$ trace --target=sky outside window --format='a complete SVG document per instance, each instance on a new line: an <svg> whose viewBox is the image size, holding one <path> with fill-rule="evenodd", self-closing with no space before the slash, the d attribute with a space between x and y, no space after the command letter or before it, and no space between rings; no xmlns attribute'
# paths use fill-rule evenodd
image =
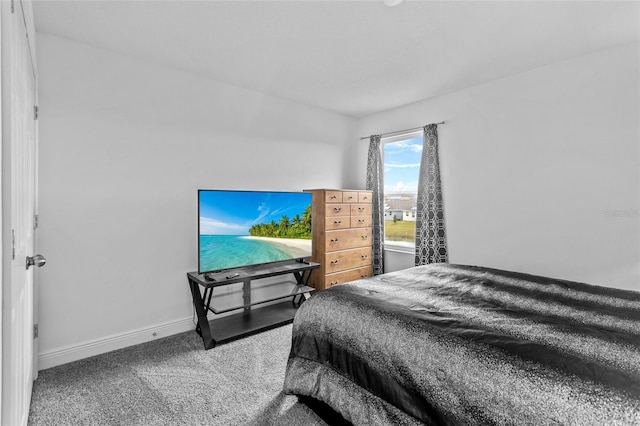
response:
<svg viewBox="0 0 640 426"><path fill-rule="evenodd" d="M390 194L400 192L417 192L417 187L420 163L422 152L422 138L419 137L411 139L386 143L384 145L384 180L385 194Z"/></svg>

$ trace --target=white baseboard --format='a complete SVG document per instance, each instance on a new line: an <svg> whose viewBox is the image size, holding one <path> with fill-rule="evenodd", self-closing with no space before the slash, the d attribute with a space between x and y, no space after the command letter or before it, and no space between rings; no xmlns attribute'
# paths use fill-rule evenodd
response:
<svg viewBox="0 0 640 426"><path fill-rule="evenodd" d="M188 318L139 329L116 335L112 335L104 338L92 340L78 345L68 346L53 350L45 353L41 353L38 357L38 369L43 370L60 365L134 345L139 344L191 330L195 330L195 326L193 322L193 318Z"/></svg>

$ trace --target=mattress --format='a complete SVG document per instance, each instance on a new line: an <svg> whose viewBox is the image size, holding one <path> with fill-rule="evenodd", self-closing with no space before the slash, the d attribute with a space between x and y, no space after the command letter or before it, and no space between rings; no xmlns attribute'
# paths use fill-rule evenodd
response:
<svg viewBox="0 0 640 426"><path fill-rule="evenodd" d="M572 425L640 424L640 293L494 269L448 264L431 264L360 280L317 293L299 308L293 324L292 346L285 375L284 392L323 402L354 425L421 424L463 424Z"/></svg>

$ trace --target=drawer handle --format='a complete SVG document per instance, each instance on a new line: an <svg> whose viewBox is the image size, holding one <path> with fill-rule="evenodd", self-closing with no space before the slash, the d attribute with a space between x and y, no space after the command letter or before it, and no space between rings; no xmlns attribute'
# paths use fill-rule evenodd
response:
<svg viewBox="0 0 640 426"><path fill-rule="evenodd" d="M335 195L333 195L329 198L331 199L335 199L338 197Z"/></svg>
<svg viewBox="0 0 640 426"><path fill-rule="evenodd" d="M368 196L364 196L363 199L366 200L368 199Z"/></svg>
<svg viewBox="0 0 640 426"><path fill-rule="evenodd" d="M367 278L368 276L368 274L363 274L362 273L361 278Z"/></svg>
<svg viewBox="0 0 640 426"><path fill-rule="evenodd" d="M362 235L362 237L361 235L362 239L368 239L368 235Z"/></svg>
<svg viewBox="0 0 640 426"><path fill-rule="evenodd" d="M331 265L335 265L340 261L336 259L337 260L331 260Z"/></svg>
<svg viewBox="0 0 640 426"><path fill-rule="evenodd" d="M365 224L365 220L363 219L359 219L358 222L359 223L363 224L364 222Z"/></svg>
<svg viewBox="0 0 640 426"><path fill-rule="evenodd" d="M366 209L364 207L360 207L358 208L359 212L362 212Z"/></svg>
<svg viewBox="0 0 640 426"><path fill-rule="evenodd" d="M363 259L367 259L368 257L368 255L361 255L362 260Z"/></svg>
<svg viewBox="0 0 640 426"><path fill-rule="evenodd" d="M333 282L332 280L330 283L330 286L334 286L338 284L340 283L337 281Z"/></svg>
<svg viewBox="0 0 640 426"><path fill-rule="evenodd" d="M340 225L341 223L341 221L337 220L335 220L334 223L336 225Z"/></svg>
<svg viewBox="0 0 640 426"><path fill-rule="evenodd" d="M353 196L349 196L348 199L353 199Z"/></svg>
<svg viewBox="0 0 640 426"><path fill-rule="evenodd" d="M336 239L330 239L331 244L332 243L334 243L338 242L338 238L334 238Z"/></svg>
<svg viewBox="0 0 640 426"><path fill-rule="evenodd" d="M341 207L335 207L334 210L335 212L339 212L343 210L342 209Z"/></svg>

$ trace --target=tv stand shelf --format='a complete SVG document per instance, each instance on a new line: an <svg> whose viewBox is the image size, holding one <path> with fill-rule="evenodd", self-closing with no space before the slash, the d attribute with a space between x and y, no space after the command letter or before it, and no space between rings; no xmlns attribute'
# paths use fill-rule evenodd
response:
<svg viewBox="0 0 640 426"><path fill-rule="evenodd" d="M187 277L198 319L196 331L202 338L206 349L211 349L218 343L279 326L291 322L299 305L309 297L314 288L308 285L313 270L319 268L320 264L312 262L287 261L273 264L242 268L215 273L200 274L196 272L188 272ZM252 289L252 282L258 280L282 275L283 280ZM224 294L213 296L214 289L242 282L242 290L228 291ZM207 316L209 312L217 315L239 309L243 312L218 319L208 320ZM285 299L292 299L253 310L252 306ZM283 278L292 273L296 281Z"/></svg>

